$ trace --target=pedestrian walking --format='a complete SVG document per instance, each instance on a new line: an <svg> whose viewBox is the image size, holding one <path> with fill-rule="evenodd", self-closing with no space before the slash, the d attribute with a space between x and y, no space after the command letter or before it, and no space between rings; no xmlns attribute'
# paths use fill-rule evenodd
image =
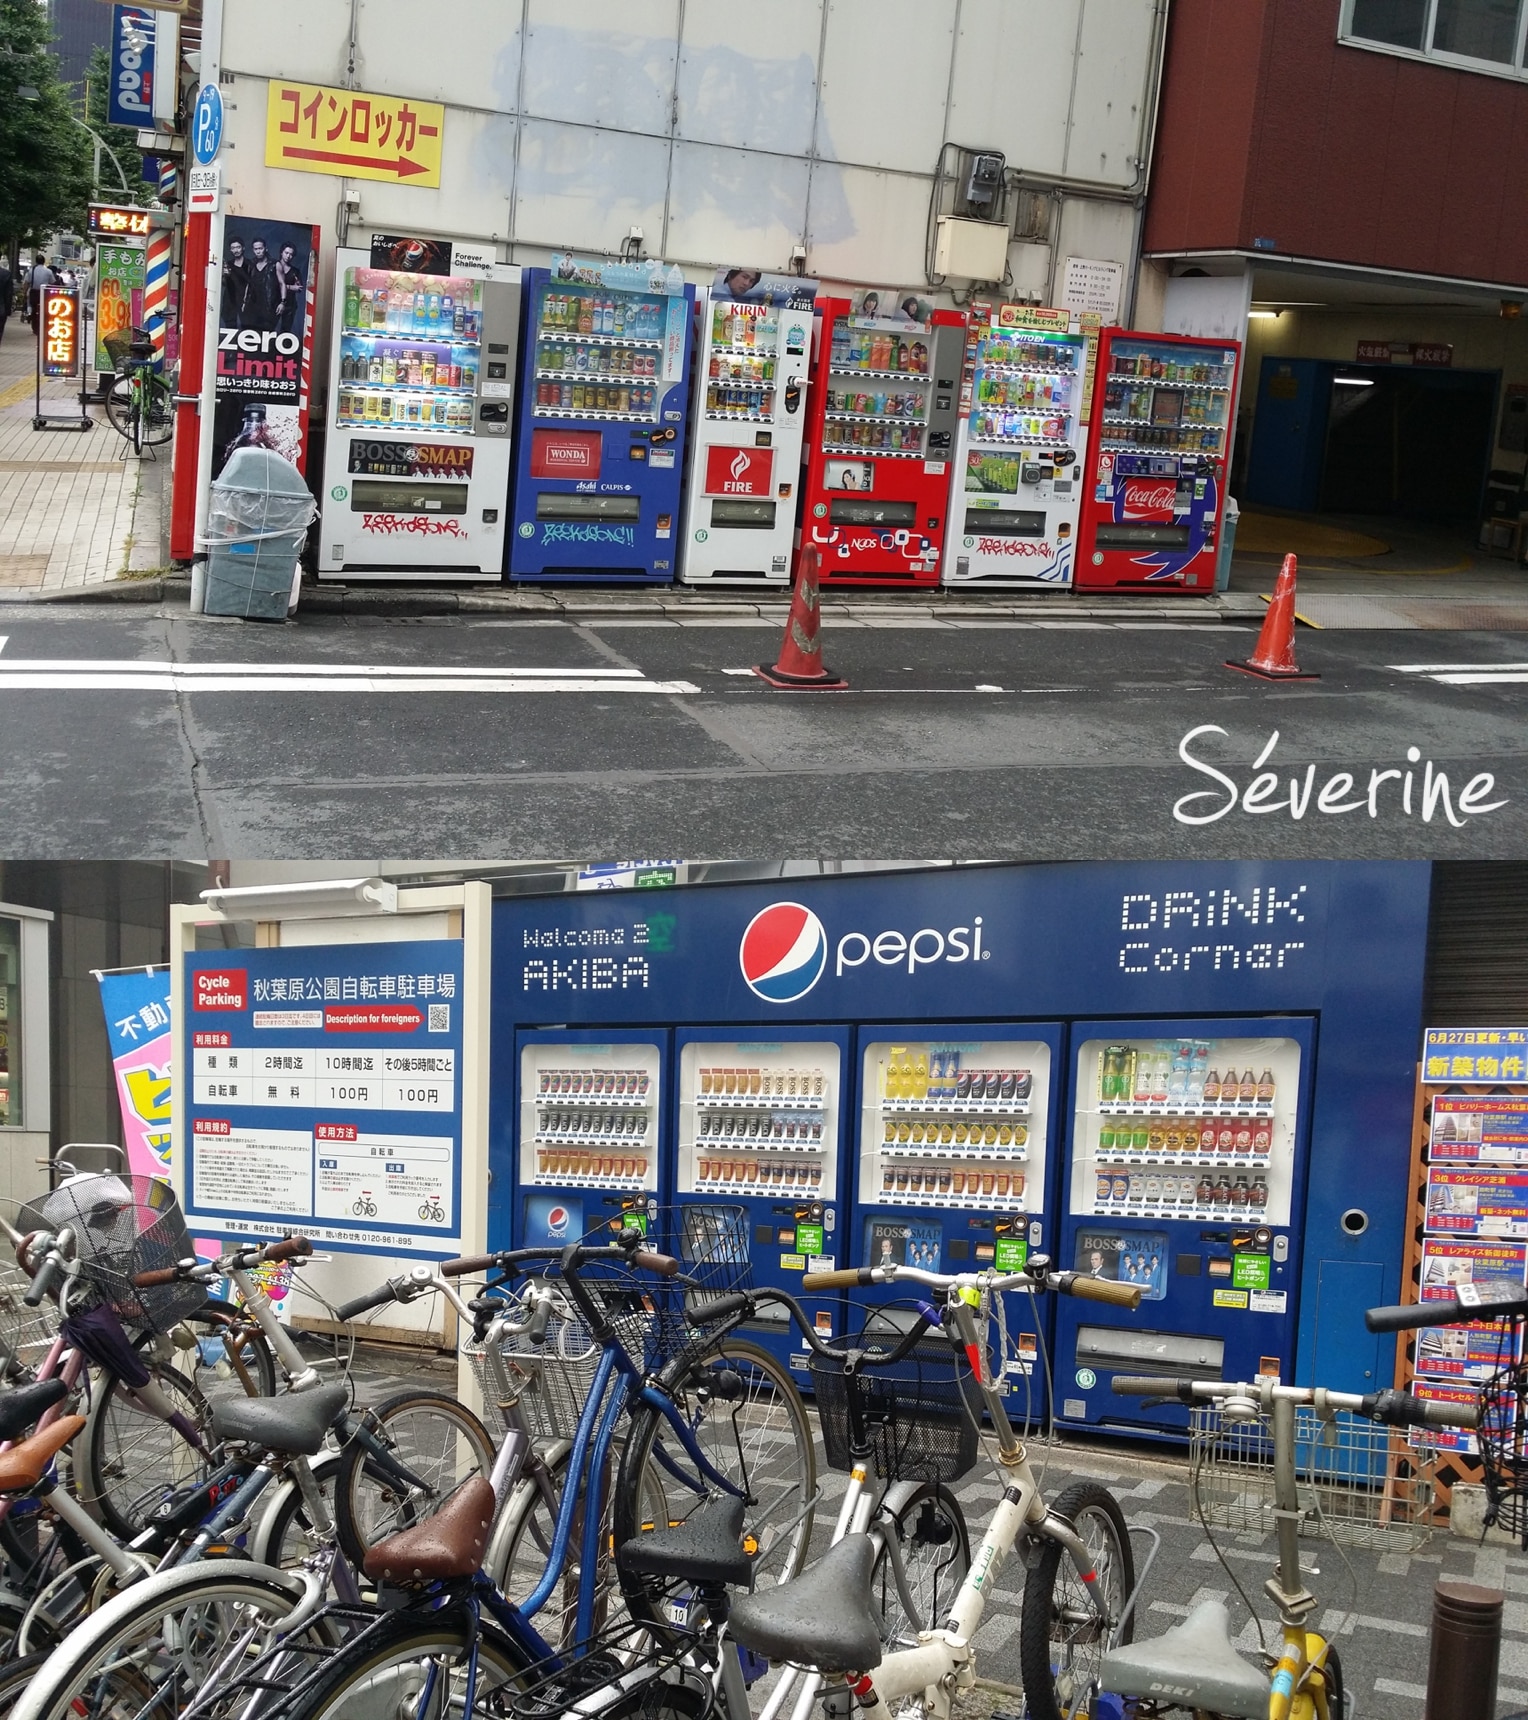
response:
<svg viewBox="0 0 1528 1720"><path fill-rule="evenodd" d="M12 312L14 299L14 280L8 265L4 259L0 257L0 339L3 339L5 326Z"/></svg>
<svg viewBox="0 0 1528 1720"><path fill-rule="evenodd" d="M35 334L40 327L40 303L43 291L55 283L56 277L53 270L47 264L42 254L37 253L28 280L28 316Z"/></svg>

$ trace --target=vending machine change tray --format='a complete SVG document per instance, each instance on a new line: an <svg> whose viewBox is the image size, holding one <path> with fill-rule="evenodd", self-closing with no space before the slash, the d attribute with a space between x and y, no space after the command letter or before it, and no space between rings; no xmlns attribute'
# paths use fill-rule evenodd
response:
<svg viewBox="0 0 1528 1720"><path fill-rule="evenodd" d="M981 535L1032 538L1042 538L1046 535L1047 515L1044 510L1027 510L971 508L966 515L966 528L968 532Z"/></svg>
<svg viewBox="0 0 1528 1720"><path fill-rule="evenodd" d="M1076 1353L1078 1367L1091 1366L1103 1372L1213 1379L1223 1378L1224 1341L1218 1338L1133 1328L1118 1328L1083 1325L1078 1330Z"/></svg>
<svg viewBox="0 0 1528 1720"><path fill-rule="evenodd" d="M776 504L772 501L757 501L730 499L712 500L710 523L713 528L740 528L773 530L776 522Z"/></svg>
<svg viewBox="0 0 1528 1720"><path fill-rule="evenodd" d="M350 507L352 512L361 512L466 515L469 485L432 480L422 484L356 479L351 484Z"/></svg>
<svg viewBox="0 0 1528 1720"><path fill-rule="evenodd" d="M1189 545L1189 529L1186 525L1141 523L1137 524L1100 524L1096 529L1095 542L1099 547L1130 548L1142 547L1185 548Z"/></svg>
<svg viewBox="0 0 1528 1720"><path fill-rule="evenodd" d="M535 512L537 520L571 521L600 520L638 521L640 515L640 497L633 495L564 494L542 492L537 494Z"/></svg>
<svg viewBox="0 0 1528 1720"><path fill-rule="evenodd" d="M917 508L914 502L880 501L870 499L833 497L830 501L830 522L835 525L853 525L903 527L916 526Z"/></svg>

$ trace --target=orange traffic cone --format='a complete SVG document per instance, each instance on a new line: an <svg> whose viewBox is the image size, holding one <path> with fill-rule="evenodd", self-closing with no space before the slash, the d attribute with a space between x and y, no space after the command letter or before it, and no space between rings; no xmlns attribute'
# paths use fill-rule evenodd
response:
<svg viewBox="0 0 1528 1720"><path fill-rule="evenodd" d="M1270 680L1312 680L1320 678L1316 673L1301 673L1296 663L1294 645L1297 557L1289 553L1284 559L1254 652L1248 660L1227 660L1227 667Z"/></svg>
<svg viewBox="0 0 1528 1720"><path fill-rule="evenodd" d="M778 662L772 667L756 665L754 672L778 690L846 690L848 683L825 668L821 656L818 572L819 553L815 545L806 545L801 556L789 614Z"/></svg>

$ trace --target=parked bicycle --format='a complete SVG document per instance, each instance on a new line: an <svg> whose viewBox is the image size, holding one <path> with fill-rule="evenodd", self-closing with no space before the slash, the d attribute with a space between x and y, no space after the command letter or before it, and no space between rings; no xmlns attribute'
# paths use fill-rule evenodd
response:
<svg viewBox="0 0 1528 1720"><path fill-rule="evenodd" d="M126 345L108 336L107 349L123 375L114 383L105 400L106 417L113 428L129 442L135 455L141 454L144 447L160 445L170 440L174 427L175 391L171 382L156 368L156 352L148 330L134 327Z"/></svg>

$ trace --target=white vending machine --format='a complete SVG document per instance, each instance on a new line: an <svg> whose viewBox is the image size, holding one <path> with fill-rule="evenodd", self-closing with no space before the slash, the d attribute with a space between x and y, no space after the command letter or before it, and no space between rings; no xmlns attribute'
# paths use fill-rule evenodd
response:
<svg viewBox="0 0 1528 1720"><path fill-rule="evenodd" d="M1075 319L1067 311L1006 304L977 306L971 314L962 384L962 413L944 578L946 588L979 587L1069 586L1073 582L1086 440L1085 398L1092 341L1073 326Z"/></svg>
<svg viewBox="0 0 1528 1720"><path fill-rule="evenodd" d="M697 398L686 508L685 557L680 578L687 583L788 585L790 578L817 282L793 276L766 275L755 269L721 269L699 307L701 342L696 385Z"/></svg>
<svg viewBox="0 0 1528 1720"><path fill-rule="evenodd" d="M319 577L502 579L504 568L521 287L519 268L499 263L482 247L374 234L370 250L348 249L337 252Z"/></svg>

